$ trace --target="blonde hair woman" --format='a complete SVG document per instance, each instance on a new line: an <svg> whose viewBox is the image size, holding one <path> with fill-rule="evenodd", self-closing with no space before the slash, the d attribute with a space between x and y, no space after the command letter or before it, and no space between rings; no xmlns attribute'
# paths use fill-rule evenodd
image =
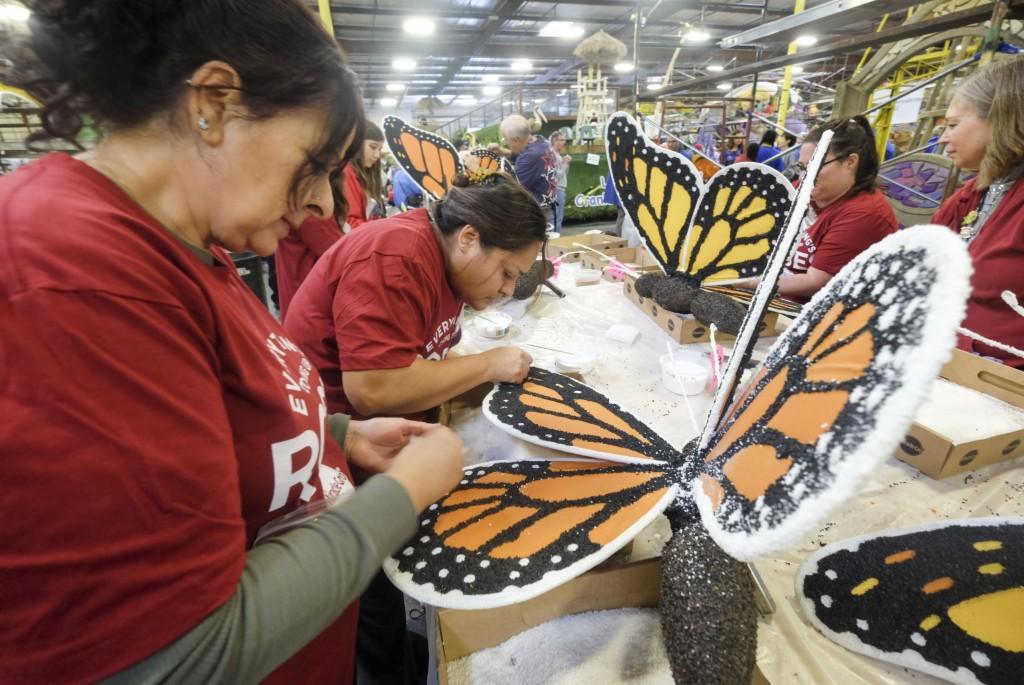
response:
<svg viewBox="0 0 1024 685"><path fill-rule="evenodd" d="M1024 347L1024 319L1007 306L1000 295L1007 290L1024 299L1024 280L1019 276L1024 265L1024 85L1024 58L1014 58L982 69L963 82L954 94L947 111L947 126L940 139L953 162L962 169L977 170L979 174L945 202L932 219L957 231L968 244L975 268L964 327L987 338L1018 348ZM960 348L996 358L1012 366L1024 369L1024 359L974 339L961 337Z"/></svg>

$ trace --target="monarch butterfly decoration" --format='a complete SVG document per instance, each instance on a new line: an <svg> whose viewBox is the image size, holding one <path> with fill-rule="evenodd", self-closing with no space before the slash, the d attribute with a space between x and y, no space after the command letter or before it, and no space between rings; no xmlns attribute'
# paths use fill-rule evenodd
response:
<svg viewBox="0 0 1024 685"><path fill-rule="evenodd" d="M815 628L843 647L881 660L916 669L956 683L1020 683L1024 669L1024 518L1006 517L947 521L853 538L827 546L806 559L796 576L797 595L804 613Z"/></svg>
<svg viewBox="0 0 1024 685"><path fill-rule="evenodd" d="M701 172L682 154L658 147L647 138L630 115L620 112L612 116L606 128L606 150L613 183L620 200L649 249L669 278L656 273L643 276L637 282L638 294L652 296L661 307L680 313L691 313L706 325L714 323L725 332L735 334L743 317L743 308L724 295L701 290L701 285L722 285L762 275L796 194L790 182L776 170L761 164L743 163L722 168L704 184Z"/></svg>
<svg viewBox="0 0 1024 685"><path fill-rule="evenodd" d="M491 151L485 148L479 147L469 151L469 155L474 158L479 169L489 171L513 173L513 169L511 164L506 158Z"/></svg>
<svg viewBox="0 0 1024 685"><path fill-rule="evenodd" d="M457 175L465 172L465 168L456 150L448 140L434 133L411 126L399 118L389 115L383 119L383 130L386 144L396 160L422 190L435 200L444 196L452 186Z"/></svg>
<svg viewBox="0 0 1024 685"><path fill-rule="evenodd" d="M894 451L952 347L969 291L970 262L962 241L935 226L900 231L861 254L820 291L773 346L764 363L725 413L712 412L701 438L682 452L671 450L654 432L595 390L558 374L533 369L524 385L499 384L485 400L486 415L502 429L564 452L601 455L601 460L564 466L554 460L470 467L460 487L426 511L416 538L383 565L388 576L407 594L439 607L480 608L522 601L548 590L605 559L645 522L668 506L674 534L665 551L662 590L663 627L675 676L679 682L739 682L752 668L756 629L749 576L741 563L781 550L812 531L826 514L856 491L858 483ZM735 613L687 612L692 600L708 607L735 599ZM767 302L771 287L765 286L750 312ZM706 638L717 631L715 642L694 644L694 633Z"/></svg>

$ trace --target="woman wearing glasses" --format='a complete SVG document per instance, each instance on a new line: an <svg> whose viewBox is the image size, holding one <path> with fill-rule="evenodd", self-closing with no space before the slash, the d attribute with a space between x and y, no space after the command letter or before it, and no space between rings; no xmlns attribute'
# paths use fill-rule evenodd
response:
<svg viewBox="0 0 1024 685"><path fill-rule="evenodd" d="M876 186L879 163L874 136L866 119L862 115L851 119L831 121L813 130L801 146L797 168L802 176L823 133L828 130L835 132L828 153L817 177L811 196L812 202L799 243L779 281L779 294L803 301L808 299L828 282L845 265L870 246L897 230L898 224L889 203Z"/></svg>
<svg viewBox="0 0 1024 685"><path fill-rule="evenodd" d="M1002 292L1008 290L1024 300L1024 289L1020 275L1024 257L1024 155L1024 59L1016 59L982 69L964 82L954 94L947 111L947 126L940 139L953 162L962 169L978 169L978 175L945 202L933 218L934 222L958 231L967 243L974 265L971 294L964 326L981 335L1018 348L1024 347L1024 319L1002 301ZM1009 365L1024 369L1024 360L981 342L961 337L960 348L998 359Z"/></svg>

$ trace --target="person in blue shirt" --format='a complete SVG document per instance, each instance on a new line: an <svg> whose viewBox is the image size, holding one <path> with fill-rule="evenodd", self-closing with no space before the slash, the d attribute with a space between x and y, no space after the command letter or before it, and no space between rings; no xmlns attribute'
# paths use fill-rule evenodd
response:
<svg viewBox="0 0 1024 685"><path fill-rule="evenodd" d="M779 157L781 150L775 146L777 138L777 134L775 130L771 129L764 133L761 139L755 161L759 163L765 163L770 167L780 172L784 171L784 165L783 160Z"/></svg>
<svg viewBox="0 0 1024 685"><path fill-rule="evenodd" d="M895 143L891 140L887 140L885 147L884 156L884 160L888 160L897 155L897 149Z"/></svg>
<svg viewBox="0 0 1024 685"><path fill-rule="evenodd" d="M400 168L395 171L393 182L393 203L395 207L403 210L422 206L423 200L423 194L421 189L416 184L405 170Z"/></svg>
<svg viewBox="0 0 1024 685"><path fill-rule="evenodd" d="M526 118L517 114L505 118L501 123L499 129L507 147L515 157L514 170L519 183L530 192L541 205L547 215L549 225L554 225L554 207L556 202L558 161L555 153L548 141L541 135L531 133L530 125Z"/></svg>

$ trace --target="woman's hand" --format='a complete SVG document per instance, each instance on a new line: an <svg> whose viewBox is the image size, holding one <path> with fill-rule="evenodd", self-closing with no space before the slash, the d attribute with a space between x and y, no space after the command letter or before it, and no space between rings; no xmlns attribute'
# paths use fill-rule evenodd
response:
<svg viewBox="0 0 1024 685"><path fill-rule="evenodd" d="M482 353L487 360L489 371L487 380L494 382L522 383L528 375L533 360L530 354L519 348L510 346L492 349Z"/></svg>
<svg viewBox="0 0 1024 685"><path fill-rule="evenodd" d="M408 444L400 450L393 460L387 474L403 486L418 513L428 506L452 490L462 477L462 468L464 461L464 448L462 440L447 427L433 425L424 433L411 437Z"/></svg>
<svg viewBox="0 0 1024 685"><path fill-rule="evenodd" d="M371 474L387 471L400 450L407 445L412 437L424 434L437 428L437 425L398 418L383 417L360 421L351 421L346 432L344 450L347 459L353 464Z"/></svg>

